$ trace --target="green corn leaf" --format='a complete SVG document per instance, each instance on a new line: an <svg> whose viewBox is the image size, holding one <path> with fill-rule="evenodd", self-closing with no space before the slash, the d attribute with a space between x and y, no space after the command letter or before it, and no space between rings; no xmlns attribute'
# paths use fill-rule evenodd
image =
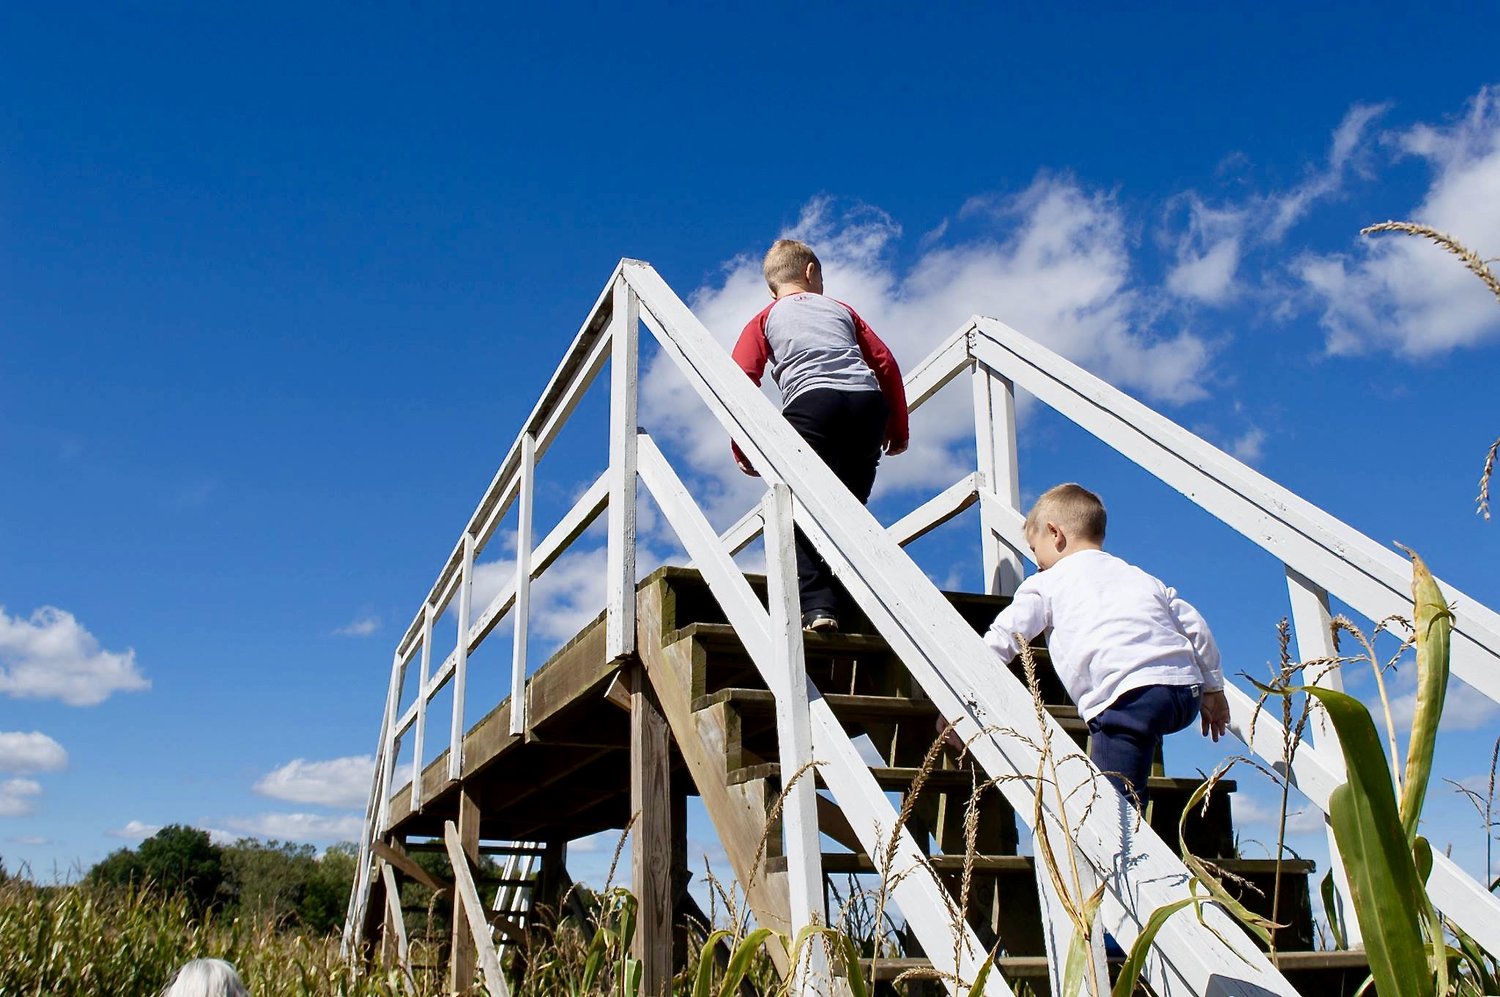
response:
<svg viewBox="0 0 1500 997"><path fill-rule="evenodd" d="M1070 997L1079 992L1083 984L1083 975L1091 956L1092 927L1102 899L1104 888L1102 882L1084 903L1081 913L1082 924L1075 928L1066 959L1063 990L1065 997Z"/></svg>
<svg viewBox="0 0 1500 997"><path fill-rule="evenodd" d="M1348 945L1339 913L1339 903L1332 870L1323 875L1320 885L1320 890L1325 912L1329 922L1329 926L1335 942L1335 947L1340 950L1348 949Z"/></svg>
<svg viewBox="0 0 1500 997"><path fill-rule="evenodd" d="M1406 840L1380 740L1366 708L1351 696L1331 689L1309 686L1301 690L1320 699L1336 729L1349 778L1330 795L1329 820L1342 858L1377 992L1405 997L1433 997L1434 986L1420 924L1431 907L1418 874L1410 843Z"/></svg>
<svg viewBox="0 0 1500 997"><path fill-rule="evenodd" d="M1122 967L1112 990L1112 997L1129 997L1134 991L1155 937L1170 917L1177 912L1195 903L1196 898L1188 897L1155 909L1134 943Z"/></svg>
<svg viewBox="0 0 1500 997"><path fill-rule="evenodd" d="M859 951L853 939L845 933L835 933L836 950L841 957L844 967L847 984L852 997L869 997L869 989L863 973Z"/></svg>
<svg viewBox="0 0 1500 997"><path fill-rule="evenodd" d="M1408 843L1414 840L1432 768L1439 718L1443 707L1449 676L1449 647L1453 618L1440 589L1423 560L1413 550L1397 544L1411 558L1413 570L1413 592L1418 686L1399 811Z"/></svg>
<svg viewBox="0 0 1500 997"><path fill-rule="evenodd" d="M719 929L712 932L708 937L699 953L699 963L692 993L694 997L712 997L712 976L715 962L714 953L717 945L724 939L730 937L730 931Z"/></svg>
<svg viewBox="0 0 1500 997"><path fill-rule="evenodd" d="M719 990L719 997L733 997L753 958L763 943L773 933L769 928L757 928L746 936L732 954Z"/></svg>
<svg viewBox="0 0 1500 997"><path fill-rule="evenodd" d="M968 991L968 997L980 997L984 992L988 977L993 968L996 955L999 949L998 941L995 947L990 950L985 960L979 969Z"/></svg>
<svg viewBox="0 0 1500 997"><path fill-rule="evenodd" d="M1183 861L1213 898L1248 929L1268 947L1272 945L1272 930L1282 926L1251 911L1224 889L1219 879L1208 868L1206 864L1187 847L1188 836L1185 827L1186 821L1210 790L1211 782L1205 781L1196 788L1183 808L1179 817L1179 830L1180 852Z"/></svg>

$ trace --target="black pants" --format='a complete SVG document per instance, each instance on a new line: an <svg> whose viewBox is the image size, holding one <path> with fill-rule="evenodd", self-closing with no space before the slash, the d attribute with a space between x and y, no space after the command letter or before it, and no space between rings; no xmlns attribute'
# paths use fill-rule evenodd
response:
<svg viewBox="0 0 1500 997"><path fill-rule="evenodd" d="M868 501L879 461L890 409L879 391L847 391L832 389L813 389L797 396L782 411L785 418L862 504ZM810 541L797 529L794 537L802 612L818 610L838 613L843 591Z"/></svg>

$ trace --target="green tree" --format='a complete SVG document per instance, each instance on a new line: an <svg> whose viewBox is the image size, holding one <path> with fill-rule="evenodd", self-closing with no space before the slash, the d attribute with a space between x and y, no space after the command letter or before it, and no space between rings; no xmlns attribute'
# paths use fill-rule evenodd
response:
<svg viewBox="0 0 1500 997"><path fill-rule="evenodd" d="M182 825L169 825L144 841L138 850L122 849L109 855L90 871L89 880L97 884L125 886L150 882L168 892L185 896L198 912L206 911L216 904L225 881L221 849L214 845L206 832Z"/></svg>
<svg viewBox="0 0 1500 997"><path fill-rule="evenodd" d="M300 911L308 885L317 870L315 851L311 845L272 841L263 842L252 839L243 839L222 849L225 877L225 892L229 905L241 915L259 921L267 921L280 925L289 925L301 921Z"/></svg>

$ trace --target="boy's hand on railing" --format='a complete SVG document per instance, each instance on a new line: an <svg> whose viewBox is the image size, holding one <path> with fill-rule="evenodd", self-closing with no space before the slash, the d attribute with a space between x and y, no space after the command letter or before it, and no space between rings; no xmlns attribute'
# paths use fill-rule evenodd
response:
<svg viewBox="0 0 1500 997"><path fill-rule="evenodd" d="M909 441L904 441L898 442L888 438L883 443L884 452L888 456L894 456L902 454L908 449Z"/></svg>
<svg viewBox="0 0 1500 997"><path fill-rule="evenodd" d="M748 461L744 456L736 452L734 456L737 467L745 474L754 477L760 477L759 473Z"/></svg>
<svg viewBox="0 0 1500 997"><path fill-rule="evenodd" d="M1200 704L1201 722L1201 729L1204 736L1211 736L1216 743L1227 731L1230 720L1230 712L1227 697L1223 690L1204 691Z"/></svg>

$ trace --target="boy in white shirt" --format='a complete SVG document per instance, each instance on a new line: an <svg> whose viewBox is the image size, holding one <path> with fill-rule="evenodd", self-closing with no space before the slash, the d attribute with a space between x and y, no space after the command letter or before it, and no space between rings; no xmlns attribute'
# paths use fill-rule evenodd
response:
<svg viewBox="0 0 1500 997"><path fill-rule="evenodd" d="M1218 648L1200 613L1157 579L1102 550L1106 524L1106 510L1096 494L1071 483L1056 486L1041 495L1026 518L1025 535L1040 570L1020 584L1010 605L999 614L985 635L986 643L1007 663L1019 655L1021 646L1045 630L1052 664L1091 730L1090 759L1121 792L1144 810L1151 762L1164 735L1186 728L1200 714L1202 733L1216 741L1225 733L1230 718Z"/></svg>

